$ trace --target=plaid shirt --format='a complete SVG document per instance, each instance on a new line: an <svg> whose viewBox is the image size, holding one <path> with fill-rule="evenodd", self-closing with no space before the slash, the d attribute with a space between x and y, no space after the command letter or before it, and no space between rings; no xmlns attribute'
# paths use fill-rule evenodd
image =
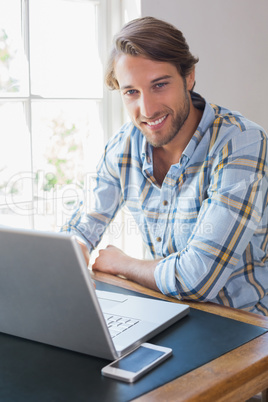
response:
<svg viewBox="0 0 268 402"><path fill-rule="evenodd" d="M192 93L193 102L199 108L203 101L204 114L197 129L182 155L179 163L171 166L161 186L158 185L153 175L153 158L151 145L147 143L141 132L131 123L127 123L108 143L98 168L97 185L95 191L95 208L89 213L81 214L81 208L73 216L64 230L73 231L83 238L91 249L95 248L107 226L121 207L125 204L132 214L142 234L144 242L149 248L153 258L162 258L155 269L155 280L161 292L181 299L203 301L210 301L262 314L268 316L268 224L267 137L262 128L246 119L240 114L206 102L197 94Z"/></svg>

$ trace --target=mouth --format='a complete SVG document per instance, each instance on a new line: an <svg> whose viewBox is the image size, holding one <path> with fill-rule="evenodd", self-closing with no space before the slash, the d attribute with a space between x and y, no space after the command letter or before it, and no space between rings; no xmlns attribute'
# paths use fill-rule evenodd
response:
<svg viewBox="0 0 268 402"><path fill-rule="evenodd" d="M151 129L157 129L161 128L165 121L168 116L168 114L160 118L153 121L148 121L143 123L146 125Z"/></svg>

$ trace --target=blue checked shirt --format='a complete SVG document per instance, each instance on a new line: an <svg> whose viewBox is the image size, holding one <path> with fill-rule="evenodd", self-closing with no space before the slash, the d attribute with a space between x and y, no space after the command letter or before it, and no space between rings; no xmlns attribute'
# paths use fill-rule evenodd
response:
<svg viewBox="0 0 268 402"><path fill-rule="evenodd" d="M247 120L240 114L206 102L197 94L192 93L193 101L199 108L203 101L204 114L197 129L182 155L179 163L171 166L161 186L158 185L153 175L152 148L138 129L128 122L108 143L98 169L94 209L89 213L82 213L82 207L74 214L67 226L63 230L74 232L86 241L90 250L97 246L106 228L122 206L126 205L132 214L153 257L160 260L155 271L155 278L158 288L162 293L186 300L210 301L261 314L268 315L268 223L267 136L261 127Z"/></svg>

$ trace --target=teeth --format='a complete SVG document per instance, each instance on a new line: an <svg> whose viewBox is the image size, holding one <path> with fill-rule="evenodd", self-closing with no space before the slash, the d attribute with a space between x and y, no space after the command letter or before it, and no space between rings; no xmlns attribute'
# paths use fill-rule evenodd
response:
<svg viewBox="0 0 268 402"><path fill-rule="evenodd" d="M165 116L153 122L148 122L146 123L150 126L154 126L159 124L164 121L164 119L167 117Z"/></svg>

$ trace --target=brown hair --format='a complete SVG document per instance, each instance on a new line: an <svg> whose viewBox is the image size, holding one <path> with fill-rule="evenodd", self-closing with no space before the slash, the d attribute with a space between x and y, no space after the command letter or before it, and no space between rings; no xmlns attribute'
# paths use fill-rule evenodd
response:
<svg viewBox="0 0 268 402"><path fill-rule="evenodd" d="M152 60L172 63L177 69L180 75L184 78L188 76L192 71L195 64L199 61L190 52L189 47L181 31L172 25L164 21L151 17L143 17L131 21L125 25L117 35L115 35L112 51L111 51L106 70L105 82L109 89L119 89L119 85L114 72L114 63L117 57L121 54L126 54L136 56L142 56Z"/></svg>

